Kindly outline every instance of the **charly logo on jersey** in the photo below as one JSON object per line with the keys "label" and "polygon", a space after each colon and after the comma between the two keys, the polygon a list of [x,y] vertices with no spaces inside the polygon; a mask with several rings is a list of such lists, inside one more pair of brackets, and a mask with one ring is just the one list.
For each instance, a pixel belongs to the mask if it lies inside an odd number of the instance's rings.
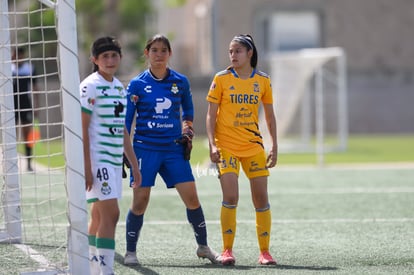
{"label": "charly logo on jersey", "polygon": [[178,85],[177,87],[176,83],[173,83],[171,88],[171,92],[174,94],[177,94],[179,92]]}
{"label": "charly logo on jersey", "polygon": [[109,86],[97,86],[96,88],[97,90],[101,90],[101,94],[105,96],[108,96],[107,90],[111,89],[110,88]]}
{"label": "charly logo on jersey", "polygon": [[151,93],[152,91],[152,86],[151,85],[147,85],[144,89],[145,92],[147,93]]}
{"label": "charly logo on jersey", "polygon": [[108,183],[109,182],[103,182],[103,183],[101,187],[101,193],[104,195],[109,195],[111,192],[111,188]]}
{"label": "charly logo on jersey", "polygon": [[84,86],[81,91],[82,93],[81,92],[81,97],[87,97],[87,86]]}
{"label": "charly logo on jersey", "polygon": [[172,103],[171,100],[165,97],[161,98],[157,98],[156,101],[155,111],[157,114],[161,114],[165,111],[163,110],[167,110],[171,107]]}

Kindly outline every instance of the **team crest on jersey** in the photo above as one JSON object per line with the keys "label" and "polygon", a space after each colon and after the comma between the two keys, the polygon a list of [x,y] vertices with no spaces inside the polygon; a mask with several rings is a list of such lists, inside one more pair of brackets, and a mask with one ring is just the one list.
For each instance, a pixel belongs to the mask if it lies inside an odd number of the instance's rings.
{"label": "team crest on jersey", "polygon": [[210,87],[210,90],[214,90],[216,87],[216,83],[214,82],[213,81]]}
{"label": "team crest on jersey", "polygon": [[256,92],[260,92],[259,84],[256,82],[253,84],[253,91]]}
{"label": "team crest on jersey", "polygon": [[101,193],[104,195],[109,195],[111,192],[111,188],[107,182],[104,182],[102,185],[101,189]]}
{"label": "team crest on jersey", "polygon": [[131,95],[130,97],[130,101],[135,105],[136,105],[139,99],[140,98],[136,95]]}
{"label": "team crest on jersey", "polygon": [[171,88],[171,92],[175,94],[179,92],[179,90],[176,84],[177,83],[173,83],[173,84]]}
{"label": "team crest on jersey", "polygon": [[114,89],[118,90],[120,96],[125,96],[125,91],[123,87],[119,86],[115,86]]}
{"label": "team crest on jersey", "polygon": [[88,98],[87,102],[88,102],[89,105],[94,105],[95,103],[95,98]]}

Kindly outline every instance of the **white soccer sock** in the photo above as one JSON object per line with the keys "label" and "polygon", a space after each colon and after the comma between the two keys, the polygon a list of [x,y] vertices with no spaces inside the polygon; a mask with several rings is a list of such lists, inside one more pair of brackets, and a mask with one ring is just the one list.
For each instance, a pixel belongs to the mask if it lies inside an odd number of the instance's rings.
{"label": "white soccer sock", "polygon": [[114,273],[113,267],[114,263],[115,251],[114,249],[109,249],[99,248],[97,249],[99,256],[99,261],[101,273],[103,275],[113,275]]}
{"label": "white soccer sock", "polygon": [[99,263],[99,258],[96,247],[91,245],[89,245],[89,258],[90,274],[93,275],[100,275],[101,271]]}

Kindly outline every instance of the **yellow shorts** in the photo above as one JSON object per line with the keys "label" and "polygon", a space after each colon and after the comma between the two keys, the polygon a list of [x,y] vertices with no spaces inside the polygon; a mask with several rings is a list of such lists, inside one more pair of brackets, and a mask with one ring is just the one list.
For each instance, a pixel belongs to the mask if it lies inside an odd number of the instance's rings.
{"label": "yellow shorts", "polygon": [[266,155],[264,151],[252,156],[248,157],[238,157],[227,151],[220,149],[220,153],[221,161],[218,165],[219,175],[222,175],[228,173],[235,173],[239,176],[240,162],[244,172],[249,179],[262,176],[269,176],[269,171],[266,167]]}

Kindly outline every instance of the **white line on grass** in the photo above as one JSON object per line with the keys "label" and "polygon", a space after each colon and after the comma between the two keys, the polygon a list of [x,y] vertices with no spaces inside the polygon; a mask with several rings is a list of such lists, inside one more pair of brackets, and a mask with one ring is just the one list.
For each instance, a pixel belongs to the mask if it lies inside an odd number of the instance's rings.
{"label": "white line on grass", "polygon": [[[33,260],[39,264],[39,267],[37,271],[36,274],[58,274],[54,271],[48,271],[46,270],[52,266],[50,262],[42,255],[40,253],[29,246],[22,244],[14,244],[15,247],[19,249]],[[37,273],[37,272],[42,271],[46,272],[47,271],[49,273]],[[26,274],[33,274],[31,273],[23,273]]]}

